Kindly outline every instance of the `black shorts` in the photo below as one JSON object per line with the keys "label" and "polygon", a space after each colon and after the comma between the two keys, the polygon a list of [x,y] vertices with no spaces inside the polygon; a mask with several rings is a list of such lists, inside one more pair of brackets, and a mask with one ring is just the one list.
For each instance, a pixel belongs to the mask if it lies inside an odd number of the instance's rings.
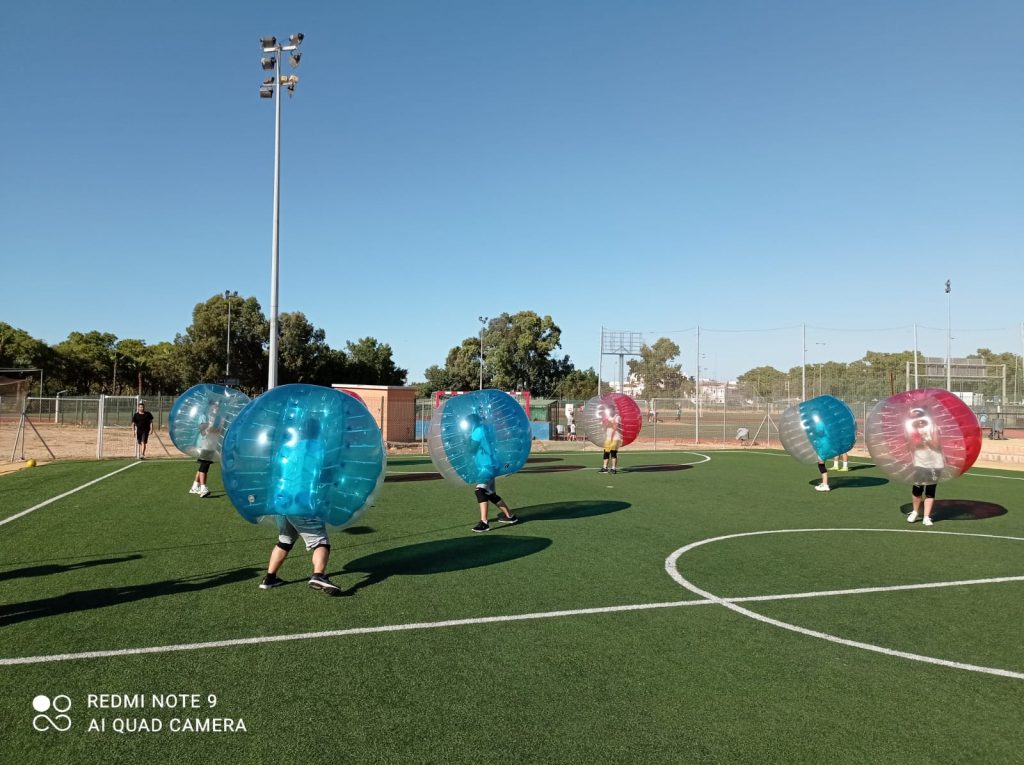
{"label": "black shorts", "polygon": [[136,429],[136,435],[137,443],[142,444],[148,443],[149,430],[140,430]]}
{"label": "black shorts", "polygon": [[495,493],[488,492],[486,489],[476,487],[475,492],[477,500],[481,503],[486,502],[490,502],[497,504],[501,502],[501,497]]}
{"label": "black shorts", "polygon": [[921,485],[915,484],[912,489],[912,495],[915,497],[921,497],[922,495],[927,498],[934,498],[936,494],[936,484],[927,484]]}
{"label": "black shorts", "polygon": [[198,459],[197,462],[199,466],[198,471],[204,475],[208,473],[209,469],[212,464],[212,461],[200,459]]}

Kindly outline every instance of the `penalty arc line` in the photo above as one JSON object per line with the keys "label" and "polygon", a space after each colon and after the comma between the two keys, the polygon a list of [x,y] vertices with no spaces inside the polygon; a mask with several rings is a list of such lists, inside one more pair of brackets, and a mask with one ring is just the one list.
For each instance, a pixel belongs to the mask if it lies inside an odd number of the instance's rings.
{"label": "penalty arc line", "polygon": [[[710,597],[697,600],[678,601],[563,610],[512,615],[506,615],[344,629],[210,641],[194,643],[21,657],[0,658],[0,666],[12,666],[66,661],[143,655],[256,645],[279,642],[334,638],[363,635],[546,619],[705,605],[721,605],[744,602],[757,602],[872,593],[1019,581],[1024,581],[1024,576],[1020,576],[894,586],[726,598]],[[997,674],[1024,680],[1024,673],[1016,673],[1005,670],[990,670]]]}
{"label": "penalty arc line", "polygon": [[[746,617],[796,633],[851,647],[900,658],[946,667],[1024,680],[1024,673],[941,659],[843,638],[779,620],[752,611],[737,604],[738,599],[721,598],[695,585],[680,574],[676,567],[679,558],[688,551],[709,543],[731,539],[770,534],[849,531],[864,532],[916,533],[923,537],[939,535],[963,536],[1024,541],[1019,537],[934,531],[925,533],[904,529],[839,528],[819,528],[815,529],[782,529],[740,533],[701,540],[674,551],[665,562],[665,570],[671,578],[686,589]],[[1006,577],[1002,581],[1019,581],[1022,577]],[[912,589],[920,586],[901,586],[890,589]],[[981,583],[986,580],[974,580]],[[956,582],[947,586],[956,586]],[[759,599],[770,599],[763,596]],[[975,582],[963,581],[967,584]]]}

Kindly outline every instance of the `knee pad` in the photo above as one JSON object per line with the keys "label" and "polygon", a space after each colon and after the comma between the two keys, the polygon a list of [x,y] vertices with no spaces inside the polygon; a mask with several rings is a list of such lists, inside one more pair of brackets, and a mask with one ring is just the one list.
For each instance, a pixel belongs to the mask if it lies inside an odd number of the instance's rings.
{"label": "knee pad", "polygon": [[827,472],[827,468],[825,464],[820,462],[818,464],[819,473],[824,474]]}
{"label": "knee pad", "polygon": [[278,540],[276,546],[286,552],[290,552],[293,547],[293,543],[283,543]]}
{"label": "knee pad", "polygon": [[321,542],[316,545],[312,548],[312,551],[322,548],[326,548],[329,553],[331,548],[330,544],[325,542]]}

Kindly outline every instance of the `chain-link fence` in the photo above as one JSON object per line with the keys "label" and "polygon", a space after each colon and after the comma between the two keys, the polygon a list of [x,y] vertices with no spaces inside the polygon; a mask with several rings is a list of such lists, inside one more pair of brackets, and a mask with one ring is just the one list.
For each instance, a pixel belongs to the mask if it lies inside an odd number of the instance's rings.
{"label": "chain-link fence", "polygon": [[102,396],[98,397],[28,397],[19,415],[0,417],[0,459],[15,461],[21,459],[95,459],[136,456],[137,444],[130,421],[140,399],[154,416],[153,429],[150,435],[147,456],[156,457],[180,456],[166,435],[166,422],[175,397],[165,396],[141,398],[134,396]]}

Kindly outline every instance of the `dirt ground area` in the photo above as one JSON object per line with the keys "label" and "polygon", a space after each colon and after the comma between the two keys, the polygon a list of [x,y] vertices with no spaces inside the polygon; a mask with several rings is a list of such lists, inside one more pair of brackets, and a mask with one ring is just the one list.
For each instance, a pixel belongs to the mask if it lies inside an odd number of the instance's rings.
{"label": "dirt ground area", "polygon": [[[23,468],[25,461],[30,458],[41,464],[61,460],[81,460],[98,459],[97,429],[36,423],[35,429],[26,426],[20,436],[17,423],[1,423],[0,428],[0,474]],[[1024,471],[1024,437],[993,441],[985,437],[976,466]],[[691,450],[779,448],[778,440],[773,440],[770,445],[762,441],[741,448],[735,440],[708,439],[695,444],[691,441],[664,439],[639,439],[624,450]],[[130,428],[109,428],[104,431],[102,451],[104,458],[130,458],[136,456],[136,443]],[[563,452],[600,453],[599,449],[585,440],[569,441],[538,441],[533,444],[534,453]],[[164,430],[151,433],[147,450],[147,459],[183,458]],[[406,444],[388,444],[388,455],[417,455],[426,453],[425,446],[419,443]],[[866,449],[854,449],[850,455],[860,459],[869,459]]]}

